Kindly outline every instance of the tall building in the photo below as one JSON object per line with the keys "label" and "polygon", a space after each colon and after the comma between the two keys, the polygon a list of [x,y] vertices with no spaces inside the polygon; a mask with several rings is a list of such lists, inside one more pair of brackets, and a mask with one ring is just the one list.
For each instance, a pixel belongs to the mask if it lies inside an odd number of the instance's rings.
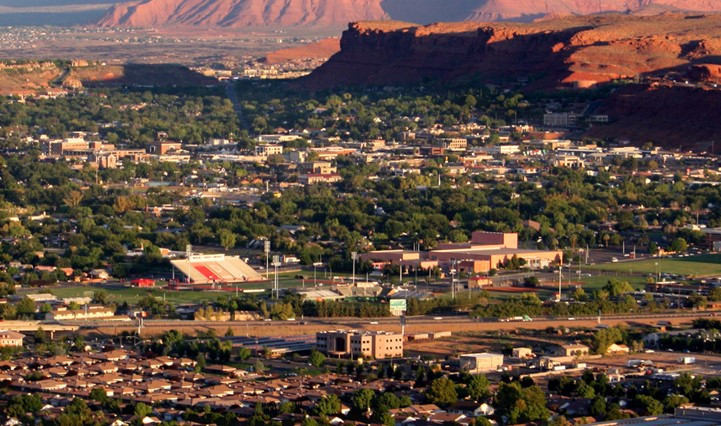
{"label": "tall building", "polygon": [[339,330],[337,331],[318,332],[316,335],[316,349],[329,355],[341,357],[349,356],[354,358],[361,357],[378,359],[399,358],[403,356],[403,337],[400,333],[382,332],[377,332],[353,330]]}

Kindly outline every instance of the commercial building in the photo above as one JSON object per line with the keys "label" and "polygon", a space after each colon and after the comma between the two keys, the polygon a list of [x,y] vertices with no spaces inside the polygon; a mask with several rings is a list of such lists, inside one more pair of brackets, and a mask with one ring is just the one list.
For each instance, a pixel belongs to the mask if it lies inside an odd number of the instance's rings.
{"label": "commercial building", "polygon": [[518,233],[496,233],[476,231],[468,243],[455,243],[439,244],[437,248],[428,252],[417,252],[401,250],[377,251],[365,253],[360,256],[363,261],[371,261],[376,269],[381,269],[386,264],[391,264],[426,269],[436,267],[446,270],[456,269],[461,272],[472,274],[486,273],[492,269],[502,268],[504,264],[514,258],[523,259],[524,265],[532,269],[548,267],[555,263],[560,263],[563,253],[559,250],[539,250],[518,248]]}
{"label": "commercial building", "polygon": [[551,127],[574,127],[577,123],[578,115],[573,113],[562,112],[564,113],[550,113],[544,114],[543,119],[544,126]]}
{"label": "commercial building", "polygon": [[66,307],[62,307],[51,311],[45,314],[45,320],[78,320],[106,318],[115,316],[115,313],[114,309],[101,306],[90,306],[90,307],[73,310]]}
{"label": "commercial building", "polygon": [[20,333],[14,331],[8,330],[0,330],[0,347],[22,347],[23,343],[24,335]]}
{"label": "commercial building", "polygon": [[504,357],[502,354],[486,353],[476,353],[472,354],[468,354],[460,355],[460,369],[471,374],[495,371],[503,365]]}
{"label": "commercial building", "polygon": [[376,332],[353,330],[340,330],[338,331],[318,332],[316,335],[316,349],[329,355],[341,357],[349,356],[353,358],[364,357],[377,359],[398,358],[403,357],[403,337],[400,333],[382,332]]}
{"label": "commercial building", "polygon": [[465,152],[467,149],[468,143],[467,139],[463,138],[438,138],[437,141],[437,145],[449,151],[461,152]]}
{"label": "commercial building", "polygon": [[283,155],[283,145],[264,144],[260,144],[255,146],[255,155],[264,157],[272,155]]}

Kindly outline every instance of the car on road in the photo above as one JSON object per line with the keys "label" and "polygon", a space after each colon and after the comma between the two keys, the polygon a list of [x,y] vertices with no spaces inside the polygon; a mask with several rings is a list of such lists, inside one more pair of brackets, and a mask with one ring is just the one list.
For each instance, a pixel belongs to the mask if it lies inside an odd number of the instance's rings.
{"label": "car on road", "polygon": [[619,262],[618,258],[616,257],[612,257],[611,260],[612,263],[616,263]]}
{"label": "car on road", "polygon": [[371,321],[370,324],[373,325],[377,325],[380,323],[377,321]]}
{"label": "car on road", "polygon": [[442,317],[434,317],[434,320],[441,320],[444,318]]}

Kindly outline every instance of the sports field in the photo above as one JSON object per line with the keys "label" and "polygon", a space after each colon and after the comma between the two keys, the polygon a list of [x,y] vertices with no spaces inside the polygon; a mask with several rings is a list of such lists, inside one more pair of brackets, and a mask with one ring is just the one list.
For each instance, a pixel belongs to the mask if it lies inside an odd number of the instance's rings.
{"label": "sports field", "polygon": [[621,273],[646,274],[667,273],[688,276],[702,277],[709,276],[721,275],[721,254],[709,254],[679,258],[666,258],[648,259],[633,261],[623,261],[615,263],[607,263],[587,266],[583,269],[592,270],[613,271]]}

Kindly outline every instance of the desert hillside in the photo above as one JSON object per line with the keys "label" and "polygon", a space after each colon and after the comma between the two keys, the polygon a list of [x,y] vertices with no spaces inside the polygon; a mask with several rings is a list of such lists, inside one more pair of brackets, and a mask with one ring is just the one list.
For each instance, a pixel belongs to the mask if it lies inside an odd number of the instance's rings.
{"label": "desert hillside", "polygon": [[381,6],[381,0],[135,0],[113,6],[98,23],[102,26],[150,27],[161,26],[186,26],[235,28],[254,27],[334,27],[343,26],[352,21],[386,19],[387,15]]}
{"label": "desert hillside", "polygon": [[585,15],[609,12],[655,14],[672,11],[721,12],[721,2],[716,0],[569,0],[485,0],[483,4],[473,11],[467,19],[471,21],[483,22],[511,20],[516,21],[529,21],[549,17],[557,17],[571,15]]}

